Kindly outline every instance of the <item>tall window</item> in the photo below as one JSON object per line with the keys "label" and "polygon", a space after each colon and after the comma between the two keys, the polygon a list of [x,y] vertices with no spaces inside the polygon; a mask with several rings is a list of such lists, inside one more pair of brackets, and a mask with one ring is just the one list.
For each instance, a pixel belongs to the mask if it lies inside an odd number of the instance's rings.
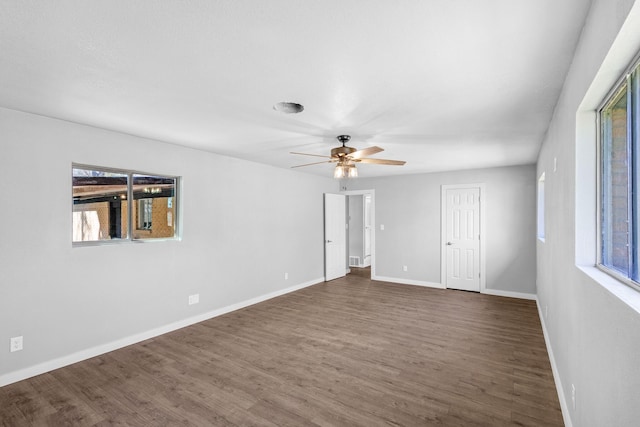
{"label": "tall window", "polygon": [[137,228],[139,230],[152,230],[153,203],[153,199],[146,198],[138,200],[138,204],[137,217],[138,215]]}
{"label": "tall window", "polygon": [[639,89],[640,67],[636,64],[606,100],[599,113],[600,129],[600,231],[600,265],[612,274],[637,287],[640,282],[640,122],[640,93]]}
{"label": "tall window", "polygon": [[543,172],[538,180],[537,191],[537,236],[539,240],[545,241],[545,173]]}
{"label": "tall window", "polygon": [[72,237],[73,242],[121,241],[147,239],[170,239],[176,237],[176,202],[178,177],[172,177],[141,174],[129,171],[87,166],[74,165],[72,169],[72,192],[73,196],[72,223],[73,228]]}

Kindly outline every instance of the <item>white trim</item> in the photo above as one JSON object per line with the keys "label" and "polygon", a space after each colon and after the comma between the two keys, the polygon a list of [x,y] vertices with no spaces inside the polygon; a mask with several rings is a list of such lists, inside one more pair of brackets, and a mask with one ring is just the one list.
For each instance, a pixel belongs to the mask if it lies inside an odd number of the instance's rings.
{"label": "white trim", "polygon": [[535,300],[542,328],[544,338],[550,362],[555,385],[558,396],[565,427],[573,427],[568,405],[557,366],[553,352],[552,347],[547,330],[544,317],[541,309],[540,302],[536,296]]}
{"label": "white trim", "polygon": [[446,190],[452,189],[469,188],[478,188],[480,196],[480,276],[480,293],[486,293],[486,238],[485,234],[486,226],[486,209],[485,207],[486,183],[472,183],[470,184],[455,184],[451,185],[445,184],[441,185],[441,216],[440,220],[441,224],[441,264],[440,279],[443,285],[446,289],[446,248],[445,244],[446,238],[446,228],[444,222],[446,218]]}
{"label": "white trim", "polygon": [[45,362],[0,376],[0,387],[48,372],[112,351],[198,323],[234,311],[286,294],[320,283],[324,282],[324,276],[298,285],[276,291],[230,305],[175,322],[147,331],[107,343],[83,350]]}
{"label": "white trim", "polygon": [[381,276],[375,276],[372,274],[371,280],[396,283],[401,284],[420,286],[434,288],[445,289],[444,285],[437,283],[432,282],[420,281],[408,279],[387,277]]}
{"label": "white trim", "polygon": [[498,296],[514,298],[530,300],[537,300],[536,294],[524,293],[509,291],[500,290],[492,289],[485,289],[482,293],[484,294]]}
{"label": "white trim", "polygon": [[[397,278],[381,276],[372,276],[371,280],[403,284],[427,287],[441,289],[447,289],[444,284],[432,282],[414,280],[410,279]],[[508,291],[491,289],[485,289],[482,294],[505,297],[529,300],[537,300],[537,296],[534,294]]]}

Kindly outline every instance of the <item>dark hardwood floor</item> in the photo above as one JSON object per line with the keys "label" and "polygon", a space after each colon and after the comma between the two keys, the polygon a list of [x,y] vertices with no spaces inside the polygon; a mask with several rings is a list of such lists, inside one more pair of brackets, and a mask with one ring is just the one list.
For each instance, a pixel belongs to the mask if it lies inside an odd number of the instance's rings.
{"label": "dark hardwood floor", "polygon": [[0,424],[6,426],[108,426],[112,425],[145,426],[193,425],[198,426],[430,426],[500,426],[504,425],[563,426],[561,413],[535,303],[531,301],[371,281],[363,271],[356,271],[346,278],[320,284],[45,374],[0,388]]}

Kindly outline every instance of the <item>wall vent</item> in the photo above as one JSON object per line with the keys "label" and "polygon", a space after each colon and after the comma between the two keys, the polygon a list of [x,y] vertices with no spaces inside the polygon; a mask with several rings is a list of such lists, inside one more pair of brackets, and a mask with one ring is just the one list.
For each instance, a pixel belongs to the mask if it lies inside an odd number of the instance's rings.
{"label": "wall vent", "polygon": [[349,266],[358,267],[360,266],[360,257],[358,256],[349,256]]}

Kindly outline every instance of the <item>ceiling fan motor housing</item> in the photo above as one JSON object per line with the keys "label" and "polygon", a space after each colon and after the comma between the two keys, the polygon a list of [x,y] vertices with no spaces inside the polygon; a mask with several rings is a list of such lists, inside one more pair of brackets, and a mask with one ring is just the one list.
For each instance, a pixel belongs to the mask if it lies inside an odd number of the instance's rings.
{"label": "ceiling fan motor housing", "polygon": [[352,147],[343,146],[341,147],[333,148],[331,151],[331,157],[343,157],[348,155],[358,150]]}
{"label": "ceiling fan motor housing", "polygon": [[351,137],[348,135],[341,135],[337,137],[338,141],[342,143],[342,147],[338,147],[331,150],[331,157],[344,157],[358,150],[352,147],[347,147],[345,144],[350,141]]}

